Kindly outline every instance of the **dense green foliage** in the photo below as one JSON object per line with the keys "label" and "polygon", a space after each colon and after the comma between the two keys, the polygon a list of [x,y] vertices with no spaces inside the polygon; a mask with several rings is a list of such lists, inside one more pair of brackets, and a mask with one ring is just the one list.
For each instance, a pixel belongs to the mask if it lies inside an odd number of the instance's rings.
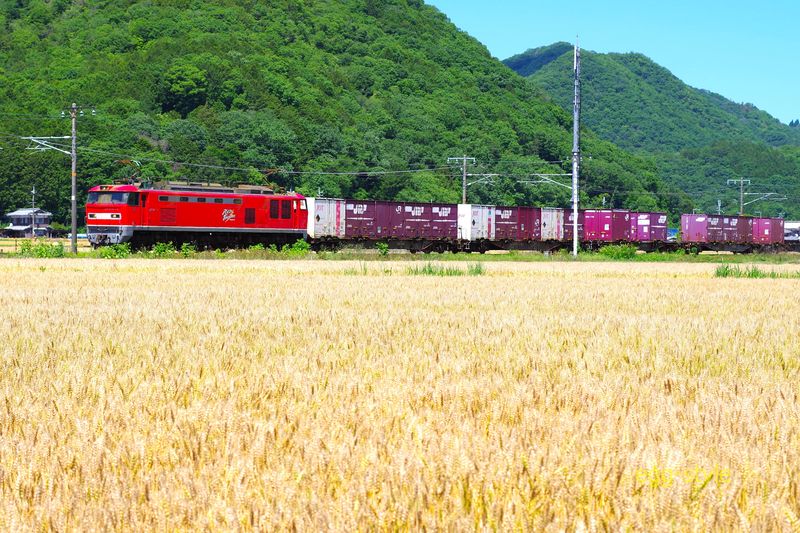
{"label": "dense green foliage", "polygon": [[[774,146],[800,143],[800,129],[791,128],[750,104],[737,104],[717,94],[688,86],[668,71],[643,55],[635,53],[617,54],[600,54],[584,50],[581,54],[582,82],[582,118],[594,132],[624,148],[654,152],[674,151],[706,145],[722,140],[761,142]],[[565,108],[571,108],[573,95],[571,81],[572,49],[564,42],[533,50],[505,61],[518,72],[528,76]],[[562,52],[558,57],[553,57],[555,52]]]}
{"label": "dense green foliage", "polygon": [[[272,183],[313,195],[429,201],[457,201],[460,196],[460,170],[446,165],[447,156],[470,155],[479,162],[469,171],[500,174],[491,183],[471,186],[469,200],[480,202],[567,205],[569,189],[518,182],[534,172],[563,173],[568,167],[571,152],[571,115],[549,101],[536,87],[491,57],[485,47],[453,26],[440,12],[418,0],[317,0],[237,1],[164,0],[107,2],[98,0],[0,0],[0,210],[28,204],[31,185],[36,185],[41,202],[61,221],[68,220],[69,160],[62,153],[28,153],[14,135],[68,135],[70,121],[57,116],[70,102],[95,105],[98,113],[79,117],[79,201],[89,186],[131,175],[132,167],[115,161],[132,157],[141,163],[141,177]],[[598,206],[604,197],[615,206],[680,210],[689,205],[685,198],[663,185],[653,163],[627,153],[587,132],[584,149],[592,154],[581,174],[589,184],[583,200]],[[417,173],[381,173],[428,169]]]}
{"label": "dense green foliage", "polygon": [[[752,214],[777,215],[783,213],[789,219],[800,219],[800,211],[797,200],[800,196],[800,148],[787,146],[774,149],[758,143],[727,141],[720,141],[711,145],[698,148],[688,149],[675,153],[660,154],[656,156],[660,170],[665,179],[676,185],[694,199],[696,208],[705,212],[717,212],[718,199],[721,203],[722,211],[726,213],[734,213],[739,211],[739,187],[727,185],[727,179],[749,179],[752,183],[745,189],[748,193],[773,192],[786,197],[786,201],[761,201],[745,207],[745,213]],[[744,202],[755,200],[757,196],[747,195]]]}
{"label": "dense green foliage", "polygon": [[[788,196],[787,201],[755,203],[744,210],[750,214],[776,215],[783,213],[790,218],[800,218],[800,163],[800,127],[784,124],[749,104],[736,104],[719,95],[687,86],[668,71],[640,54],[599,54],[582,50],[582,121],[598,135],[630,150],[653,157],[659,177],[687,194],[700,211],[716,212],[720,199],[723,212],[739,212],[739,191],[727,185],[727,179],[752,179],[749,192],[774,192]],[[572,107],[571,67],[573,50],[566,42],[535,49],[506,60],[507,64],[546,90],[566,110]]]}
{"label": "dense green foliage", "polygon": [[573,45],[565,42],[559,42],[551,45],[529,50],[521,54],[516,55],[503,61],[506,65],[519,74],[526,77],[533,75],[543,67],[564,55],[573,53]]}

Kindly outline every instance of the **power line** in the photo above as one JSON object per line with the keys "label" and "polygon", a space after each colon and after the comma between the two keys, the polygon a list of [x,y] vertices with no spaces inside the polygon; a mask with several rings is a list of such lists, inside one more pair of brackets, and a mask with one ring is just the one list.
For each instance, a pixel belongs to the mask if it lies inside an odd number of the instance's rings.
{"label": "power line", "polygon": [[[238,171],[251,171],[255,167],[240,167],[206,164],[139,156],[79,146],[78,151],[102,154],[112,156],[117,159],[127,159],[210,169],[215,170]],[[428,167],[417,169],[395,170],[365,170],[332,172],[328,171],[296,171],[281,169],[273,169],[283,174],[300,175],[384,175],[407,174],[438,171],[453,168],[449,167]],[[467,173],[467,177],[490,178],[504,177],[516,180],[519,184],[537,184],[542,182],[530,179],[545,176],[549,177],[570,176],[570,174],[552,173],[532,173],[528,174],[506,173]],[[707,193],[699,192],[695,193],[680,191],[654,191],[635,189],[615,189],[614,193],[625,194],[642,194],[656,196],[669,196],[695,198],[703,198]],[[608,190],[592,188],[583,188],[586,192],[592,195],[613,193]],[[21,140],[27,138],[16,135],[0,132],[0,136]],[[479,179],[468,184],[490,183],[492,180]],[[52,146],[56,147],[69,148],[66,144],[51,142]],[[571,188],[566,183],[556,182],[560,187]],[[476,166],[487,166],[482,163],[476,163]]]}
{"label": "power line", "polygon": [[[67,110],[71,119],[71,136],[18,136],[22,140],[28,140],[31,144],[28,149],[40,151],[54,150],[70,156],[71,158],[71,195],[70,199],[71,217],[71,252],[77,256],[77,117],[85,115],[83,106],[79,106],[74,102]],[[68,151],[64,145],[56,142],[56,140],[71,139],[71,143]],[[92,105],[91,114],[95,116],[95,111]],[[61,116],[66,118],[66,112],[62,111]]]}
{"label": "power line", "polygon": [[[248,167],[242,167],[206,164],[202,163],[195,163],[140,156],[84,147],[78,147],[78,151],[108,155],[118,159],[128,159],[183,166],[216,170],[235,171],[241,171],[248,172],[254,169],[254,166]],[[419,173],[446,170],[451,167],[429,167],[418,169],[394,170],[374,170],[338,171],[334,172],[328,171],[297,171],[284,169],[285,168],[267,168],[275,173],[290,175],[327,175],[356,176],[364,174],[373,176],[376,175],[386,175]],[[51,143],[55,146],[60,146],[56,143]]]}
{"label": "power line", "polygon": [[462,165],[462,203],[466,204],[467,200],[467,164],[470,160],[474,166],[476,159],[473,157],[467,157],[465,154],[461,157],[447,157],[447,163],[461,161]]}
{"label": "power line", "polygon": [[65,117],[58,115],[43,115],[33,114],[11,113],[0,113],[0,116],[20,118],[32,118],[44,120],[58,120]]}
{"label": "power line", "polygon": [[[739,203],[740,205],[739,214],[744,216],[744,206],[752,204],[764,200],[783,201],[788,199],[787,197],[776,192],[745,192],[745,185],[750,186],[753,181],[749,179],[740,178],[736,179],[727,179],[727,185],[739,185]],[[745,202],[745,196],[758,196],[758,198]]]}

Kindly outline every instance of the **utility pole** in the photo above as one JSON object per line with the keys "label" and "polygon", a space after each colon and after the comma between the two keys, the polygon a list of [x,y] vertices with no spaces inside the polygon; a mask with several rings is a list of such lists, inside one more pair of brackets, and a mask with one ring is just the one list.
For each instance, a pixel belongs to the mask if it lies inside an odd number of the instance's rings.
{"label": "utility pole", "polygon": [[739,178],[741,179],[728,179],[727,182],[728,185],[739,185],[740,189],[740,207],[739,214],[740,216],[744,214],[744,188],[745,184],[750,185],[752,180],[746,179]]}
{"label": "utility pole", "polygon": [[461,157],[449,157],[447,160],[448,163],[462,161],[462,203],[465,204],[467,203],[467,162],[470,161],[475,165],[475,158],[469,157],[465,155]]}
{"label": "utility pole", "polygon": [[580,136],[579,129],[580,107],[580,51],[577,39],[574,49],[574,102],[573,109],[573,139],[572,162],[572,195],[573,217],[573,256],[577,258],[579,245],[578,224],[578,185],[580,153]]}
{"label": "utility pole", "polygon": [[31,237],[34,238],[36,237],[35,230],[35,198],[36,190],[34,185],[31,192],[32,196],[32,205],[31,203],[32,208],[31,217],[32,221],[31,228]]}
{"label": "utility pole", "polygon": [[[83,107],[73,103],[68,109],[71,120],[71,136],[45,137],[21,137],[33,143],[28,149],[40,151],[51,150],[55,150],[71,157],[71,194],[70,198],[71,214],[71,253],[77,255],[77,185],[76,181],[77,157],[77,116],[84,116]],[[63,139],[71,139],[71,148],[69,151],[62,148],[55,142]],[[93,116],[97,113],[92,105],[91,113]],[[63,110],[60,116],[65,117],[65,113]]]}
{"label": "utility pole", "polygon": [[[785,195],[774,192],[744,192],[745,185],[751,185],[751,179],[743,179],[727,179],[727,185],[738,185],[740,190],[740,207],[739,214],[744,216],[744,207],[751,204],[764,200],[779,201],[784,201],[788,199]],[[755,196],[755,199],[745,202],[745,196]]]}
{"label": "utility pole", "polygon": [[721,199],[718,199],[717,202],[717,214],[720,215],[722,214],[721,203]]}
{"label": "utility pole", "polygon": [[76,201],[77,191],[76,177],[77,157],[77,117],[78,109],[77,104],[73,102],[70,108],[71,124],[71,253],[77,256],[77,205]]}

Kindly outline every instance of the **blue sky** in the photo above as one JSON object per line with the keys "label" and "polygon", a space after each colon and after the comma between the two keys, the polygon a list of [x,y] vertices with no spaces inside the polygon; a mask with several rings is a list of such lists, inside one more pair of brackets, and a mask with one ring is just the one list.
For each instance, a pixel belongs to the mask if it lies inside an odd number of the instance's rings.
{"label": "blue sky", "polygon": [[533,0],[426,0],[447,15],[454,24],[482,42],[496,58],[503,59],[527,49],[562,41],[574,42],[577,34],[582,48],[599,52],[640,52],[662,65],[689,85],[719,93],[736,102],[752,103],[784,122],[800,118],[800,0],[764,0],[760,2],[706,0],[640,1],[622,0],[565,2]]}

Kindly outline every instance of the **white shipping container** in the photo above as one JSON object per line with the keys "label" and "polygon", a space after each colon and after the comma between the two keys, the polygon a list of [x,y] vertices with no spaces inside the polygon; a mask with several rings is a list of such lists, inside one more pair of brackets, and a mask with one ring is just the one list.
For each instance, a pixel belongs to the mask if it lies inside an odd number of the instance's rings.
{"label": "white shipping container", "polygon": [[308,237],[315,238],[330,237],[341,238],[345,238],[345,200],[339,199],[311,198],[306,198],[309,216],[308,225]]}
{"label": "white shipping container", "polygon": [[480,205],[474,204],[458,204],[458,235],[459,239],[471,241],[484,240],[493,240],[495,237],[495,227],[494,223],[495,211],[495,206]]}
{"label": "white shipping container", "polygon": [[564,240],[564,210],[557,208],[542,208],[541,213],[541,237],[543,241],[559,241]]}

